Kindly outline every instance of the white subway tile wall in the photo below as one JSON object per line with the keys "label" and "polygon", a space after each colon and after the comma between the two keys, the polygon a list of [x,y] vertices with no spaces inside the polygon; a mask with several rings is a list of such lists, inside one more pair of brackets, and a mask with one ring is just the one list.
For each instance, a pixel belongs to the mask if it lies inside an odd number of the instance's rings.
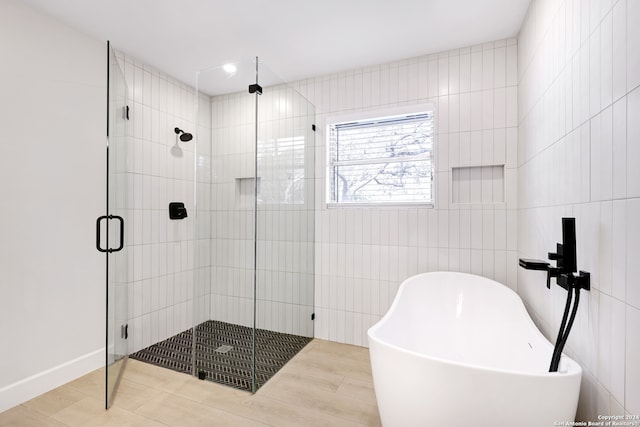
{"label": "white subway tile wall", "polygon": [[[195,145],[198,138],[194,123],[196,103],[195,90],[160,71],[129,56],[119,53],[118,58],[123,68],[128,86],[133,130],[128,142],[126,183],[126,239],[128,247],[128,305],[130,334],[129,351],[134,352],[191,327],[194,321],[194,253],[196,248],[194,238],[194,163]],[[184,202],[189,216],[182,220],[169,220],[168,204],[173,201]],[[193,141],[176,144],[175,126],[195,135]],[[207,136],[199,134],[208,142]]]}
{"label": "white subway tile wall", "polygon": [[[315,306],[316,315],[315,337],[368,347],[366,332],[388,309],[401,282],[407,277],[422,272],[444,270],[476,273],[499,281],[516,290],[517,286],[517,44],[516,38],[298,81],[292,85],[316,106],[317,128],[316,137]],[[414,207],[326,208],[325,193],[326,154],[325,118],[332,115],[400,106],[429,102],[436,104],[435,173],[436,202],[434,208]],[[460,189],[471,203],[452,204],[451,171],[453,167],[505,165],[504,203],[482,203],[493,198],[494,186],[482,184],[481,176],[469,180],[468,186]]]}
{"label": "white subway tile wall", "polygon": [[254,119],[251,113],[255,110],[255,96],[248,93],[241,93],[210,98],[212,127],[211,204],[210,240],[211,290],[209,294],[212,320],[219,320],[246,326],[252,326],[253,313],[252,309],[254,252],[253,247],[253,217],[252,213],[254,181],[253,154]]}
{"label": "white subway tile wall", "polygon": [[[598,414],[640,414],[640,370],[636,355],[640,346],[640,265],[637,261],[640,253],[640,92],[640,3],[636,0],[585,1],[581,0],[547,1],[533,0],[518,39],[519,104],[518,187],[518,250],[521,257],[544,258],[561,238],[561,216],[576,216],[578,268],[591,272],[591,292],[583,294],[577,320],[565,350],[581,364],[584,370],[578,418],[595,421]],[[547,291],[542,274],[519,269],[518,274],[518,290],[539,326],[549,338],[555,336],[561,319],[566,292],[557,287]]]}

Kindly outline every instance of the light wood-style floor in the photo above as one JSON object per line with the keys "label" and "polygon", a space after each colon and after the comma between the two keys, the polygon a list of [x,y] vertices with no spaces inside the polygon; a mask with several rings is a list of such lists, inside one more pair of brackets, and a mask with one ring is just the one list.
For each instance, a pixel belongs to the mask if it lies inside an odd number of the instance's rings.
{"label": "light wood-style floor", "polygon": [[368,350],[364,348],[314,339],[280,371],[254,395],[134,360],[129,360],[116,398],[110,410],[104,411],[104,370],[100,369],[0,414],[0,426],[36,427],[43,426],[261,426],[375,426],[380,424],[372,381]]}

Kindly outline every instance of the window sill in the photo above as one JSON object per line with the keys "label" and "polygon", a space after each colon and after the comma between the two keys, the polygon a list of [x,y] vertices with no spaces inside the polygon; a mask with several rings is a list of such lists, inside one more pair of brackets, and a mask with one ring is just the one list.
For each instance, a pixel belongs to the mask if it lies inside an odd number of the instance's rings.
{"label": "window sill", "polygon": [[382,209],[387,208],[433,208],[435,207],[433,203],[411,202],[406,202],[404,203],[398,202],[394,203],[326,203],[325,205],[326,209],[345,208],[378,208]]}

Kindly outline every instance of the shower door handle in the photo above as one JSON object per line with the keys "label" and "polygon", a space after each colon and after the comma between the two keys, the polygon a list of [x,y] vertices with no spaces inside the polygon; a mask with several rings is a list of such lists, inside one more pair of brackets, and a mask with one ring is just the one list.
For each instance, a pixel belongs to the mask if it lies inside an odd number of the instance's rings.
{"label": "shower door handle", "polygon": [[117,252],[123,249],[124,243],[124,220],[121,216],[115,215],[111,215],[110,214],[109,219],[117,219],[119,222],[120,229],[119,238],[119,242],[120,242],[118,247],[114,249],[109,249],[109,252]]}
{"label": "shower door handle", "polygon": [[96,223],[96,249],[101,252],[107,252],[107,249],[104,249],[100,247],[101,235],[100,228],[102,220],[107,219],[109,218],[106,216],[101,216],[97,218]]}
{"label": "shower door handle", "polygon": [[[98,251],[102,252],[106,252],[110,253],[117,252],[123,249],[124,245],[124,220],[121,216],[113,215],[109,215],[107,216],[101,216],[97,218],[96,223],[96,247]],[[116,248],[102,248],[100,244],[101,238],[100,228],[102,220],[106,220],[116,219],[119,221],[120,229],[119,235],[120,239],[119,246]]]}

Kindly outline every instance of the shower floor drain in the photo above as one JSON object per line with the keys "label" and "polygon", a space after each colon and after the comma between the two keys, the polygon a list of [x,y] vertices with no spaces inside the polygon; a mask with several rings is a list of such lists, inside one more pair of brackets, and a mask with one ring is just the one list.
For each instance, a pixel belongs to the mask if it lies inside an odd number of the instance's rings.
{"label": "shower floor drain", "polygon": [[215,350],[216,353],[225,354],[229,352],[229,351],[233,349],[233,346],[229,345],[222,345]]}

